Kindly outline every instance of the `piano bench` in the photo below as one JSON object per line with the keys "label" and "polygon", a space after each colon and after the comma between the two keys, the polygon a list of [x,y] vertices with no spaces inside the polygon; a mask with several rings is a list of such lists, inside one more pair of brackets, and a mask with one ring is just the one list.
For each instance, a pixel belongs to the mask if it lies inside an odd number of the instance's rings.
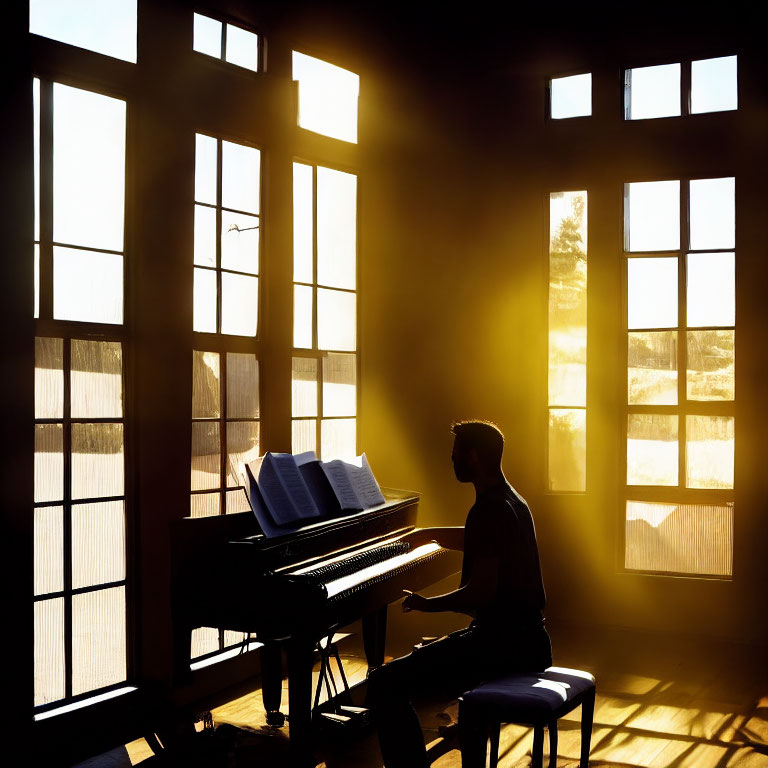
{"label": "piano bench", "polygon": [[549,731],[549,767],[555,768],[557,761],[557,720],[581,705],[581,744],[580,767],[588,767],[596,688],[594,677],[586,671],[552,666],[541,672],[512,675],[486,682],[460,696],[458,721],[463,767],[486,766],[486,753],[488,737],[491,743],[490,767],[496,768],[498,761],[500,727],[503,722],[530,726],[534,727],[534,737],[531,768],[541,768],[543,756],[543,733],[545,726]]}

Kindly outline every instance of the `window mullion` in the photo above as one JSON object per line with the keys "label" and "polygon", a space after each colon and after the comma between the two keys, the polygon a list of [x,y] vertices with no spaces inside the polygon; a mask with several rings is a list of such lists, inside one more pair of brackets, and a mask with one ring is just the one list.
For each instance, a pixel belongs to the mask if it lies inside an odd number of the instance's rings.
{"label": "window mullion", "polygon": [[40,177],[39,184],[40,226],[39,303],[39,318],[49,319],[53,317],[53,142],[53,84],[47,80],[40,80]]}
{"label": "window mullion", "polygon": [[63,524],[62,528],[64,612],[65,683],[65,699],[72,697],[73,686],[73,645],[72,630],[73,626],[72,613],[72,450],[71,431],[72,427],[71,414],[71,340],[66,337],[63,341],[63,427],[62,431],[63,471]]}

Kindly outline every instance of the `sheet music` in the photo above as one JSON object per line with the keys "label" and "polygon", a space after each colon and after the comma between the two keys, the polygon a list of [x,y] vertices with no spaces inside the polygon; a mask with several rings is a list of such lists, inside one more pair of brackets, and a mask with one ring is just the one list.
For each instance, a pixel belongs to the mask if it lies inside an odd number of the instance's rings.
{"label": "sheet music", "polygon": [[357,495],[363,505],[364,509],[384,503],[385,499],[375,478],[368,462],[366,454],[364,452],[360,458],[361,462],[360,467],[353,463],[347,464],[347,470],[351,476],[351,480]]}
{"label": "sheet music", "polygon": [[349,510],[361,510],[364,508],[361,500],[358,496],[352,484],[351,479],[346,470],[345,463],[340,460],[335,460],[330,462],[321,462],[321,466],[337,498],[342,509]]}
{"label": "sheet music", "polygon": [[[242,479],[248,500],[260,527],[265,536],[272,537],[284,533],[284,530],[276,526],[259,490],[253,471],[249,465],[242,465],[244,470]],[[258,460],[252,464],[260,463]]]}
{"label": "sheet music", "polygon": [[300,472],[293,455],[269,452],[265,456],[258,482],[259,486],[276,521],[284,525],[319,516],[320,512]]}

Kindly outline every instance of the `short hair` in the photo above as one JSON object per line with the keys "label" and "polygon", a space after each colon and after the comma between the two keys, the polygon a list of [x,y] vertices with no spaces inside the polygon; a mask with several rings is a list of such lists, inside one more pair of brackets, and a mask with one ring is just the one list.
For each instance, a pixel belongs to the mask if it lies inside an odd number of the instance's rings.
{"label": "short hair", "polygon": [[483,420],[468,420],[454,422],[451,426],[451,431],[461,446],[474,449],[485,466],[494,467],[499,466],[501,462],[504,444],[504,437],[499,427],[494,422]]}

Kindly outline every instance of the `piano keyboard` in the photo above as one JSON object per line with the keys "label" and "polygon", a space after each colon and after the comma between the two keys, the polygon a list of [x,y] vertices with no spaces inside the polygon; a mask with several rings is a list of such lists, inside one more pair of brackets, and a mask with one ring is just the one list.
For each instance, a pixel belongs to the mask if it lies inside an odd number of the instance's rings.
{"label": "piano keyboard", "polygon": [[431,542],[388,558],[336,579],[326,582],[325,584],[329,600],[348,594],[358,589],[362,589],[406,571],[417,563],[421,563],[442,551],[442,547],[435,542]]}

